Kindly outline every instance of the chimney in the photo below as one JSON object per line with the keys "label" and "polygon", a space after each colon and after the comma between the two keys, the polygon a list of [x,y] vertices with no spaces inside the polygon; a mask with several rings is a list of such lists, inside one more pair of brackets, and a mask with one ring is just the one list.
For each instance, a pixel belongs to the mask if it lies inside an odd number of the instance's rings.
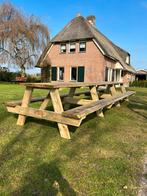
{"label": "chimney", "polygon": [[81,16],[81,14],[79,13],[77,13],[76,16],[77,17]]}
{"label": "chimney", "polygon": [[87,16],[87,18],[86,18],[90,24],[95,25],[96,17],[93,15],[89,15],[91,16]]}

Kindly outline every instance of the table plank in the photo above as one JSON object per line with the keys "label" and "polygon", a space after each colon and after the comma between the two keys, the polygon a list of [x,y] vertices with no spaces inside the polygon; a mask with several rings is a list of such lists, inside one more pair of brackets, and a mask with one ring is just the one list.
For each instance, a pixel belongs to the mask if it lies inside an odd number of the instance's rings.
{"label": "table plank", "polygon": [[84,82],[70,82],[66,83],[65,81],[65,83],[59,82],[61,83],[57,82],[53,82],[49,83],[22,83],[19,85],[23,85],[29,87],[43,89],[49,89],[64,88],[81,87],[97,86],[101,86],[112,85],[123,84],[120,82],[92,82],[88,83]]}

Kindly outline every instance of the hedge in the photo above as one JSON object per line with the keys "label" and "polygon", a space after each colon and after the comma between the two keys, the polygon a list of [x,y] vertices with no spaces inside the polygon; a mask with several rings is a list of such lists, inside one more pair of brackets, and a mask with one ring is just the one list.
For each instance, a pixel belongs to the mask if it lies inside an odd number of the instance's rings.
{"label": "hedge", "polygon": [[135,87],[143,87],[147,88],[147,80],[141,80],[139,81],[135,81],[130,84],[130,86]]}

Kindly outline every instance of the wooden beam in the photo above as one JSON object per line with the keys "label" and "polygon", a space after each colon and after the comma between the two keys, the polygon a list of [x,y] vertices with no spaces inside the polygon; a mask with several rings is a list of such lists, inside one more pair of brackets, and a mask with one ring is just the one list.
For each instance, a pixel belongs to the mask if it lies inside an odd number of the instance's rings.
{"label": "wooden beam", "polygon": [[75,104],[76,106],[76,104],[79,105],[84,105],[94,102],[93,100],[90,100],[79,98],[65,97],[64,100],[65,103]]}
{"label": "wooden beam", "polygon": [[21,106],[11,107],[7,106],[8,113],[9,112],[14,113],[22,115],[36,118],[41,119],[42,119],[55,122],[62,123],[69,125],[70,125],[74,126],[79,127],[83,119],[81,118],[80,120],[66,117],[62,116],[63,115],[52,111],[48,111],[40,109],[32,108],[31,107],[27,108]]}
{"label": "wooden beam", "polygon": [[127,92],[123,94],[116,95],[111,98],[107,99],[98,100],[92,103],[85,105],[74,108],[69,110],[62,113],[65,116],[75,118],[79,118],[79,119],[83,117],[87,116],[87,115],[99,110],[101,110],[106,107],[111,105],[117,103],[117,102],[122,100],[129,96],[133,95],[136,92],[130,91]]}
{"label": "wooden beam", "polygon": [[[63,108],[61,100],[59,93],[59,89],[51,89],[50,92],[51,99],[54,109],[55,112],[61,114],[62,114],[63,110]],[[58,123],[58,126],[61,137],[68,139],[70,139],[70,134],[68,128],[68,126],[63,123]]]}
{"label": "wooden beam", "polygon": [[40,109],[45,110],[47,108],[48,104],[51,99],[50,98],[50,94],[48,92],[48,94],[41,104],[40,107]]}
{"label": "wooden beam", "polygon": [[[92,86],[88,87],[90,88],[90,94],[93,101],[95,101],[99,100],[97,89],[97,87],[95,86],[90,87]],[[104,117],[104,115],[102,111],[102,109],[100,113],[100,111],[96,111],[97,116],[102,117]]]}
{"label": "wooden beam", "polygon": [[[14,101],[6,102],[5,104],[6,106],[15,107],[17,105],[21,105],[22,104],[22,100],[16,100]],[[30,103],[38,102],[42,101],[47,97],[38,97],[34,98],[31,98]]]}
{"label": "wooden beam", "polygon": [[[23,98],[22,103],[22,107],[26,107],[27,108],[30,102],[32,94],[33,89],[29,87],[26,87]],[[24,115],[20,115],[18,116],[17,125],[23,126],[25,122],[26,118],[26,116]]]}

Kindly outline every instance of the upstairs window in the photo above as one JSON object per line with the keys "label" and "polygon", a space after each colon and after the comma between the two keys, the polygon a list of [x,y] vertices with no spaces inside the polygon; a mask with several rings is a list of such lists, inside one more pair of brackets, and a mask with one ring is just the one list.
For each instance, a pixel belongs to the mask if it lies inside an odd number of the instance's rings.
{"label": "upstairs window", "polygon": [[62,53],[66,53],[66,44],[61,44],[60,47],[60,52]]}
{"label": "upstairs window", "polygon": [[79,52],[85,52],[86,50],[86,42],[80,42],[79,45]]}
{"label": "upstairs window", "polygon": [[69,47],[69,51],[70,53],[74,53],[76,50],[76,43],[70,43]]}
{"label": "upstairs window", "polygon": [[126,58],[126,63],[129,64],[130,64],[130,57],[128,55]]}

